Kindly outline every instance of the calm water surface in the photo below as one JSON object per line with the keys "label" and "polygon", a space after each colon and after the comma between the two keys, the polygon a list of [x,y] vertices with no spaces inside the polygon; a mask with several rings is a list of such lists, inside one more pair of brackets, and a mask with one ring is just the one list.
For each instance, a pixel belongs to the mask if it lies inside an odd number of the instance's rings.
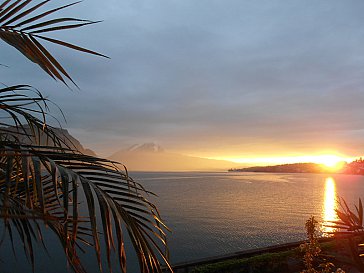
{"label": "calm water surface", "polygon": [[298,174],[244,173],[135,173],[134,177],[139,179],[147,188],[159,195],[159,199],[155,200],[166,223],[173,231],[169,239],[172,262],[177,262],[277,244],[305,239],[304,223],[312,214],[322,221],[335,220],[336,195],[343,197],[351,204],[356,203],[359,197],[364,195],[364,177],[348,175]]}
{"label": "calm water surface", "polygon": [[[335,220],[336,195],[343,197],[351,204],[357,203],[358,197],[364,197],[364,177],[348,175],[300,174],[237,173],[154,173],[138,172],[131,174],[148,189],[159,195],[159,199],[153,199],[157,204],[165,222],[172,230],[168,240],[170,248],[172,263],[179,262],[288,242],[305,239],[304,223],[312,214],[322,221]],[[39,252],[36,267],[39,272],[46,272],[65,273],[64,262],[62,251],[53,246],[47,245],[52,258],[47,258],[45,253]],[[31,272],[30,268],[26,262],[12,261],[8,258],[12,254],[6,253],[0,253],[0,272],[10,273],[19,272]],[[87,267],[90,272],[98,272],[94,260],[93,251],[86,256]],[[134,257],[128,256],[130,272],[139,272]],[[55,242],[51,237],[48,241]]]}

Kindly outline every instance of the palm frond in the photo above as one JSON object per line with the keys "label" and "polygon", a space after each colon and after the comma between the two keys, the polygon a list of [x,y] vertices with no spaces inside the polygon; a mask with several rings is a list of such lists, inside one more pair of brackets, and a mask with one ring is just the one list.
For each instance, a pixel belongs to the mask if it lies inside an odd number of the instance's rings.
{"label": "palm frond", "polygon": [[337,221],[333,221],[327,226],[331,226],[335,230],[331,233],[335,236],[346,236],[347,240],[345,241],[348,246],[350,250],[352,261],[360,271],[360,272],[364,272],[364,261],[361,259],[364,255],[362,246],[363,246],[364,233],[363,220],[363,208],[361,198],[359,198],[358,206],[355,205],[356,212],[350,209],[347,203],[344,198],[339,198],[338,203],[340,208],[336,210],[339,220]]}
{"label": "palm frond", "polygon": [[[147,193],[142,186],[134,181],[125,173],[117,169],[112,161],[85,155],[72,151],[62,150],[51,147],[15,144],[11,142],[1,141],[0,146],[0,152],[2,156],[0,162],[0,191],[3,195],[3,208],[2,213],[4,221],[18,218],[13,216],[14,209],[10,201],[15,199],[16,203],[40,216],[44,216],[47,223],[56,233],[63,245],[70,263],[76,272],[83,272],[83,268],[77,253],[79,245],[92,244],[95,248],[98,261],[101,267],[101,240],[98,230],[102,230],[108,265],[111,267],[111,253],[116,246],[121,269],[126,273],[126,257],[123,235],[126,230],[134,246],[138,256],[141,272],[162,272],[158,256],[169,266],[168,258],[166,254],[165,232],[167,228],[163,223],[156,207],[145,198]],[[80,197],[85,195],[87,204],[85,219],[80,214]],[[30,219],[21,219],[29,223]],[[102,224],[98,225],[98,218]]]}
{"label": "palm frond", "polygon": [[352,211],[347,204],[347,203],[343,198],[339,198],[338,201],[339,209],[335,209],[339,219],[339,221],[329,221],[329,225],[335,229],[334,234],[348,233],[364,233],[363,220],[363,208],[361,199],[359,198],[358,206],[355,205],[356,212]]}
{"label": "palm frond", "polygon": [[[47,125],[47,117],[51,117],[58,122],[58,120],[49,114],[49,109],[48,104],[51,103],[47,98],[43,97],[39,91],[27,85],[17,85],[0,88],[0,108],[1,112],[0,119],[0,139],[5,140],[12,140],[21,143],[36,143],[39,145],[42,143],[46,145],[54,145],[57,147],[62,147],[71,149],[75,149],[75,147],[69,139],[64,135],[55,132],[55,128],[51,126]],[[62,111],[59,112],[63,115]]]}
{"label": "palm frond", "polygon": [[[0,182],[0,217],[13,243],[13,234],[17,232],[24,247],[24,251],[34,267],[34,256],[33,245],[35,241],[43,241],[40,225],[44,224],[54,232],[62,244],[68,261],[76,273],[85,273],[84,268],[78,254],[85,246],[93,246],[101,270],[102,258],[104,254],[111,271],[111,253],[116,249],[122,271],[126,273],[126,253],[124,247],[124,237],[127,232],[136,251],[142,273],[161,272],[161,258],[171,270],[168,260],[165,231],[169,230],[163,223],[156,207],[147,198],[150,193],[128,176],[127,172],[119,170],[114,162],[99,158],[85,155],[74,149],[69,141],[59,136],[53,127],[46,125],[49,101],[38,91],[27,85],[16,85],[0,89]],[[50,17],[59,11],[79,3],[75,2],[44,11],[41,9],[51,1],[23,0],[4,0],[0,5],[0,39],[18,50],[52,77],[66,84],[68,80],[75,83],[63,67],[40,41],[44,41],[90,54],[107,57],[94,51],[60,40],[45,36],[48,33],[82,27],[98,22],[68,17]],[[42,134],[48,138],[44,144],[41,138]],[[105,247],[106,254],[101,253]]]}
{"label": "palm frond", "polygon": [[[61,81],[67,85],[65,78],[77,86],[70,76],[58,61],[54,57],[39,41],[41,39],[59,45],[83,52],[104,57],[108,56],[63,41],[40,35],[39,34],[82,27],[88,25],[100,22],[67,17],[63,17],[54,19],[47,19],[45,18],[61,10],[72,6],[80,2],[75,2],[42,12],[39,10],[44,6],[51,1],[49,0],[41,2],[34,0],[5,0],[0,6],[0,39],[17,49],[30,60],[38,65],[48,74],[53,78]],[[28,5],[39,2],[30,7]]]}

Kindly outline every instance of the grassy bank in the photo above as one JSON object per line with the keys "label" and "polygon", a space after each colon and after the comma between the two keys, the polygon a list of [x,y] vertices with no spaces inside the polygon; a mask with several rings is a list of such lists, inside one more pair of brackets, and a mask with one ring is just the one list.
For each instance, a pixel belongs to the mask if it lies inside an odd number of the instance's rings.
{"label": "grassy bank", "polygon": [[[190,273],[277,273],[284,272],[291,273],[304,271],[303,254],[298,247],[292,249],[273,253],[266,253],[246,258],[236,259],[231,259],[219,262],[198,266],[193,269]],[[322,259],[332,262],[339,266],[348,268],[348,266],[342,263],[338,263],[335,253],[337,252],[337,242],[333,240],[331,241],[320,244],[323,251]]]}
{"label": "grassy bank", "polygon": [[293,250],[276,253],[269,253],[256,256],[248,258],[238,259],[229,260],[220,262],[197,267],[190,273],[223,273],[227,272],[231,273],[240,272],[238,273],[263,272],[271,273],[282,272],[288,272],[289,268],[288,263],[288,259],[297,255],[296,250]]}

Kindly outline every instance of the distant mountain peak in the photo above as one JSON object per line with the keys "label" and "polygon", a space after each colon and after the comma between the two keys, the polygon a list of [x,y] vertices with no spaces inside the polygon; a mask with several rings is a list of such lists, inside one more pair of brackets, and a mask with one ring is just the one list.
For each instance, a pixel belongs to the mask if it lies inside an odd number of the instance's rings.
{"label": "distant mountain peak", "polygon": [[142,152],[157,153],[164,152],[164,149],[160,146],[154,143],[150,142],[151,143],[135,144],[126,149],[129,152]]}
{"label": "distant mountain peak", "polygon": [[165,150],[160,146],[154,143],[144,143],[142,144],[136,144],[131,146],[127,149],[122,149],[116,152],[109,157],[111,160],[123,163],[129,170],[136,171],[209,171],[213,170],[218,171],[222,171],[239,166],[241,165],[233,162],[219,160],[215,160],[203,158],[184,155],[176,153],[171,153]]}

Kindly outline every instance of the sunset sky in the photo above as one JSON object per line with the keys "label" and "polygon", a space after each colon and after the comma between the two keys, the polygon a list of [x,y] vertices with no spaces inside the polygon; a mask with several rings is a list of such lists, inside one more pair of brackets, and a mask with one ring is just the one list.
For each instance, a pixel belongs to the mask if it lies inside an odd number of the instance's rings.
{"label": "sunset sky", "polygon": [[251,1],[239,0],[143,0],[87,0],[62,14],[95,20],[105,20],[102,23],[73,31],[62,32],[52,36],[107,54],[112,60],[104,59],[50,46],[81,88],[71,91],[61,84],[55,82],[11,47],[1,46],[1,60],[11,68],[0,67],[1,73],[7,84],[29,83],[38,88],[61,107],[67,118],[66,128],[86,146],[105,156],[135,143],[155,142],[172,152],[204,157],[258,162],[277,158],[281,161],[327,155],[349,158],[364,154],[364,0],[281,0]]}

